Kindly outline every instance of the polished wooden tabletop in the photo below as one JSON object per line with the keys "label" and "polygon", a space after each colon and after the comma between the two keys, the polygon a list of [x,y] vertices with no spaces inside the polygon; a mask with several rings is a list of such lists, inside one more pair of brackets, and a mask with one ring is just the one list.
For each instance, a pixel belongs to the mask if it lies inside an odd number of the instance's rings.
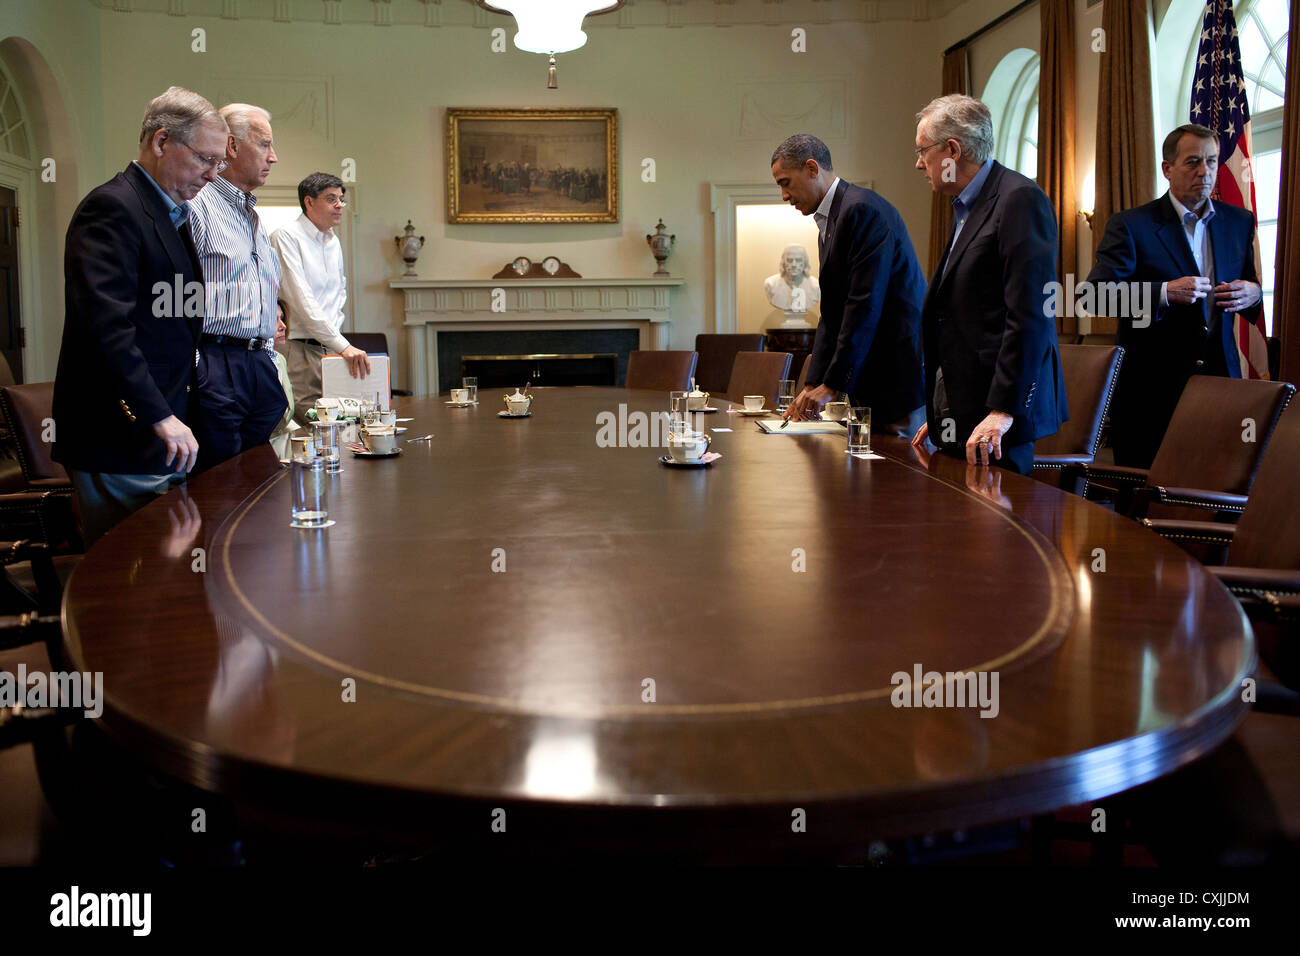
{"label": "polished wooden tabletop", "polygon": [[[531,418],[499,419],[500,393],[482,392],[478,407],[452,408],[441,399],[410,401],[398,411],[414,418],[401,457],[346,460],[330,484],[330,529],[291,529],[288,476],[267,447],[241,455],[137,513],[96,544],[73,576],[65,598],[66,650],[74,667],[104,673],[105,729],[159,768],[210,790],[354,820],[381,817],[395,832],[414,832],[441,810],[481,822],[486,808],[513,808],[535,835],[588,820],[584,838],[625,843],[703,833],[790,840],[792,812],[805,811],[809,838],[832,844],[1010,818],[1100,798],[1157,777],[1213,749],[1245,714],[1239,684],[1255,668],[1253,637],[1234,600],[1196,561],[1139,525],[1040,482],[938,456],[927,460],[902,440],[874,437],[875,460],[848,456],[844,434],[768,435],[739,414],[701,416],[721,457],[707,469],[666,468],[660,447],[604,447],[606,438],[650,439],[641,415],[667,406],[661,393],[586,388],[537,390]],[[895,706],[896,675],[980,670],[997,693],[993,706]]]}

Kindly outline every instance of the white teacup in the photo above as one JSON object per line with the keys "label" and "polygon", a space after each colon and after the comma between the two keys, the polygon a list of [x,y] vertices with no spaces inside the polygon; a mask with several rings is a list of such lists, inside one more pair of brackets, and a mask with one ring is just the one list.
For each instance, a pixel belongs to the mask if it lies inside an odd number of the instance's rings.
{"label": "white teacup", "polygon": [[390,454],[396,449],[396,436],[394,428],[390,426],[372,426],[365,426],[361,431],[363,441],[368,451],[377,454]]}
{"label": "white teacup", "polygon": [[848,417],[849,404],[846,402],[828,402],[823,408],[821,414],[822,420],[839,422]]}
{"label": "white teacup", "polygon": [[326,400],[317,400],[315,407],[317,415],[317,420],[323,422],[334,422],[339,419],[340,409],[336,401],[329,401],[327,405]]}
{"label": "white teacup", "polygon": [[687,397],[689,411],[698,411],[706,407],[709,399],[709,393],[698,389],[689,393]]}
{"label": "white teacup", "polygon": [[668,439],[669,452],[674,460],[684,462],[696,461],[705,454],[711,442],[711,436],[697,432],[688,432],[683,434],[669,434]]}
{"label": "white teacup", "polygon": [[450,391],[450,400],[455,403],[468,403],[469,399],[469,393],[467,388],[452,388]]}
{"label": "white teacup", "polygon": [[759,395],[744,395],[743,400],[745,410],[755,412],[763,409],[765,401],[765,396]]}

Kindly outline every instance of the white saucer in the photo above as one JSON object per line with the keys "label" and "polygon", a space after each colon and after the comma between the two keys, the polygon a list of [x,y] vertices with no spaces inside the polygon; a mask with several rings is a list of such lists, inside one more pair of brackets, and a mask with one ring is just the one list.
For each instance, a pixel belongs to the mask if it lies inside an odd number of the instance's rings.
{"label": "white saucer", "polygon": [[478,403],[468,402],[458,402],[446,401],[445,404],[451,406],[460,408],[469,407]]}
{"label": "white saucer", "polygon": [[742,408],[737,408],[736,412],[740,414],[753,417],[754,416],[773,414],[774,410],[765,409],[755,410],[749,410]]}
{"label": "white saucer", "polygon": [[408,417],[406,418],[397,418],[395,422],[412,422],[416,419]]}
{"label": "white saucer", "polygon": [[705,406],[697,409],[688,409],[688,412],[692,414],[710,414],[719,412],[719,407],[709,406]]}
{"label": "white saucer", "polygon": [[661,456],[659,460],[664,464],[668,466],[690,468],[707,467],[711,465],[712,461],[706,462],[700,459],[680,461],[666,455],[667,456]]}
{"label": "white saucer", "polygon": [[395,427],[395,434],[401,434],[406,433],[407,429],[404,425],[399,427]]}
{"label": "white saucer", "polygon": [[500,411],[496,414],[501,418],[514,418],[531,417],[531,411],[520,413],[513,413],[506,411]]}

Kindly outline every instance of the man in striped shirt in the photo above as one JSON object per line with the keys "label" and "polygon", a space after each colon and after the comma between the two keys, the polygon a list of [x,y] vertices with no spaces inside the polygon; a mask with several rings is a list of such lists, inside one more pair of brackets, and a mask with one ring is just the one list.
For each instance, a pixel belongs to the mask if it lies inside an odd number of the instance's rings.
{"label": "man in striped shirt", "polygon": [[191,204],[194,238],[206,280],[206,307],[201,340],[199,441],[201,468],[209,468],[249,448],[266,443],[288,404],[278,378],[273,355],[280,267],[256,210],[253,191],[264,184],[277,157],[274,150],[269,112],[247,104],[229,104],[219,111],[230,127],[226,155],[228,165],[222,174],[200,192]]}

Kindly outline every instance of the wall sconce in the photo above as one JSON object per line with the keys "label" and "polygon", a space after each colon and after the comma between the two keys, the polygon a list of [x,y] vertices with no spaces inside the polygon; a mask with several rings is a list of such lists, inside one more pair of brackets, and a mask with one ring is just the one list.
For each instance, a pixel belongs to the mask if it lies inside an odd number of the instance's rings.
{"label": "wall sconce", "polygon": [[1095,170],[1089,172],[1082,182],[1079,211],[1078,215],[1086,221],[1090,229],[1092,228],[1095,209]]}

